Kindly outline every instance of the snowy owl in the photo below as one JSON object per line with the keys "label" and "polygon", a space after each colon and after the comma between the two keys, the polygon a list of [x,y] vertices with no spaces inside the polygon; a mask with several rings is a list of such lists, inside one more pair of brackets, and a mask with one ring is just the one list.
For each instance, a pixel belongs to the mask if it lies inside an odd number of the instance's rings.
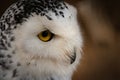
{"label": "snowy owl", "polygon": [[76,18],[77,12],[75,8],[67,3],[61,0],[19,0],[8,8],[5,13],[4,13],[0,19],[0,80],[71,80],[72,75],[75,70],[81,56],[82,38],[78,23]]}

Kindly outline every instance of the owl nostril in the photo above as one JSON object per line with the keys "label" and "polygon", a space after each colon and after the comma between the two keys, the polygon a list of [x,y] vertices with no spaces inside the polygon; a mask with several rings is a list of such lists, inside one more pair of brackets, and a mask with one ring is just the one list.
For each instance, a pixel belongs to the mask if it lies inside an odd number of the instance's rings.
{"label": "owl nostril", "polygon": [[70,56],[71,62],[69,63],[73,64],[75,62],[76,58],[76,51],[74,49],[74,52],[72,56]]}

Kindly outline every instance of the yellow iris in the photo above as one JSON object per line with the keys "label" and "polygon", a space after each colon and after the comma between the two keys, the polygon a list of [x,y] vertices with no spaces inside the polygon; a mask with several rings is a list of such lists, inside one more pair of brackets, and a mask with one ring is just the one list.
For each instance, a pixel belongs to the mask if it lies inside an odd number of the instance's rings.
{"label": "yellow iris", "polygon": [[45,30],[47,31],[44,31],[38,34],[38,37],[41,41],[46,42],[50,41],[53,37],[53,32],[52,34],[49,30]]}

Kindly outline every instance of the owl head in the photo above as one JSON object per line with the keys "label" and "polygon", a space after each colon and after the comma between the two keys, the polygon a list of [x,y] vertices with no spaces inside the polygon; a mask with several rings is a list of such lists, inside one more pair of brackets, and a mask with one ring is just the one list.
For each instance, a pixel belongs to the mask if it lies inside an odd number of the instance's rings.
{"label": "owl head", "polygon": [[[3,15],[0,20],[1,25],[0,32],[3,35],[8,36],[5,40],[2,36],[0,39],[2,41],[6,40],[5,41],[9,43],[10,46],[7,46],[6,49],[1,49],[5,47],[4,46],[0,46],[1,47],[0,54],[4,54],[6,56],[10,56],[13,58],[7,58],[7,63],[10,59],[13,63],[9,63],[9,65],[11,69],[5,71],[13,71],[14,75],[14,71],[16,68],[16,73],[17,77],[15,76],[13,77],[26,78],[26,75],[29,79],[28,75],[30,75],[30,80],[34,80],[36,79],[31,79],[31,75],[35,77],[39,80],[70,80],[71,76],[72,75],[74,70],[75,70],[81,56],[82,40],[80,28],[77,21],[77,13],[76,9],[72,6],[61,0],[21,0],[11,6],[10,7]],[[9,31],[9,34],[5,33]],[[7,45],[9,44],[5,44],[3,45]],[[11,75],[9,74],[10,75],[6,77],[8,77]],[[18,66],[19,63],[19,68]]]}

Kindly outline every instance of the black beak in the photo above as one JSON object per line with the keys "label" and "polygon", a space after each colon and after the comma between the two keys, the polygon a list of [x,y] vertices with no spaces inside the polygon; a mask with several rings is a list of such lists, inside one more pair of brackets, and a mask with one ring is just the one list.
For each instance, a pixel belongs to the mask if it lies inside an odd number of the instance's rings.
{"label": "black beak", "polygon": [[75,49],[73,55],[70,56],[70,61],[71,59],[70,63],[73,64],[75,62],[76,58],[76,52]]}

